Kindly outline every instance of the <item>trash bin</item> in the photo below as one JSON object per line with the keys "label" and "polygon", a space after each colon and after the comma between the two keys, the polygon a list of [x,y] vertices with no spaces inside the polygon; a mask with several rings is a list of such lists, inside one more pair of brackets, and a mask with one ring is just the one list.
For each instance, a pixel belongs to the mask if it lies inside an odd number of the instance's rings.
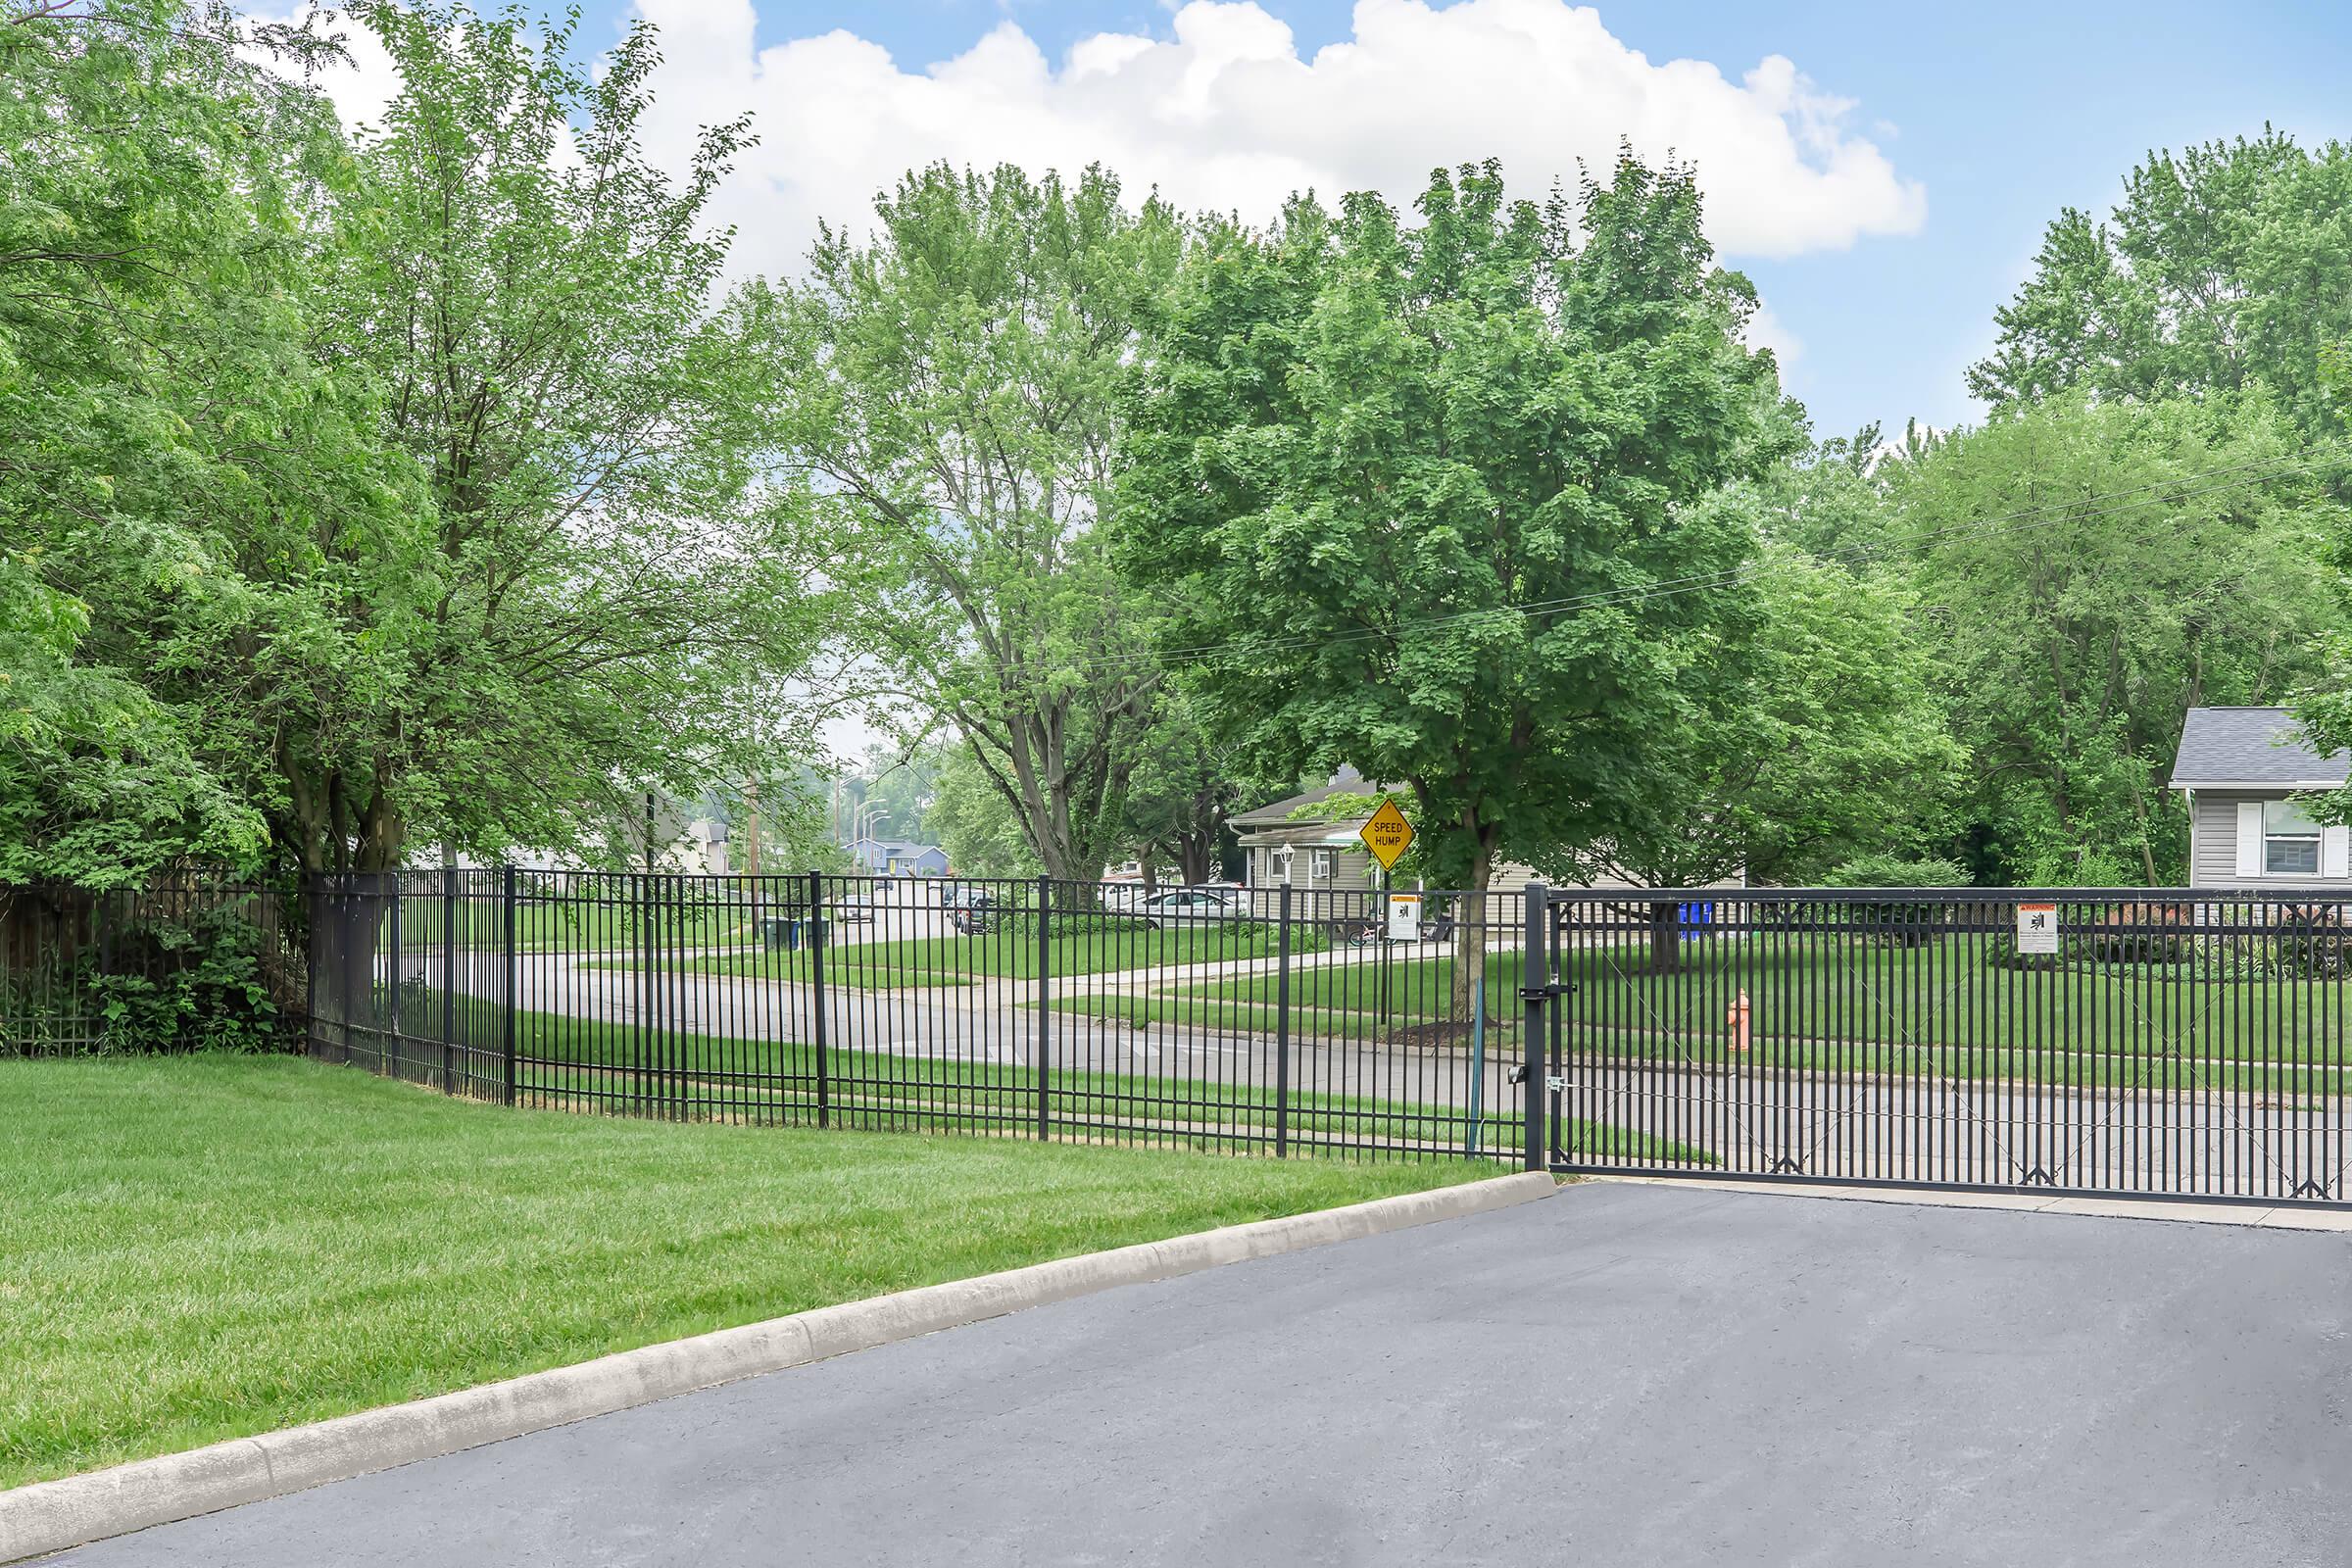
{"label": "trash bin", "polygon": [[760,923],[763,946],[769,951],[794,951],[798,949],[800,936],[800,921],[782,917],[763,918]]}

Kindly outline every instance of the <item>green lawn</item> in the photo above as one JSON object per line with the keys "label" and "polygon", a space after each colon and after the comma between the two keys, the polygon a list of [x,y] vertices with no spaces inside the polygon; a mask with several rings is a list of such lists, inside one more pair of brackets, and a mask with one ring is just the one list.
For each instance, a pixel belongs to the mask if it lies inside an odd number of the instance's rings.
{"label": "green lawn", "polygon": [[[2303,1094],[2352,1090],[2352,984],[2295,976],[2226,979],[2180,966],[2076,963],[2054,971],[1987,966],[1977,944],[1946,937],[1922,947],[1770,938],[1687,944],[1679,971],[1649,974],[1641,945],[1565,948],[1560,967],[1576,989],[1566,1000],[1565,1043],[1572,1053],[1666,1061],[2036,1080],[2091,1087],[2120,1085]],[[1368,958],[1293,974],[1291,1026],[1298,1036],[1365,1040],[1452,1016],[1450,956],[1391,960],[1386,971]],[[1069,1011],[1269,1033],[1277,1026],[1273,976],[1250,976],[1156,990],[1147,998],[1058,998],[1055,1005]],[[1506,969],[1490,958],[1488,1038],[1517,1053],[1516,956]],[[1726,1021],[1740,991],[1750,998],[1751,1050],[1733,1052]]]}
{"label": "green lawn", "polygon": [[[1333,962],[1295,969],[1290,984],[1292,1028],[1302,1035],[1369,1041],[1416,1025],[1460,1021],[1453,1001],[1453,956],[1418,956],[1416,948],[1375,947],[1344,953]],[[1162,987],[1148,999],[1057,998],[1055,1006],[1081,1011],[1102,1008],[1167,1022],[1196,1021],[1270,1033],[1278,1024],[1278,976],[1267,974],[1219,979],[1190,986]],[[1516,995],[1522,959],[1515,951],[1486,956],[1486,1033],[1491,1042],[1506,1034],[1515,1043],[1522,1015]]]}
{"label": "green lawn", "polygon": [[1976,944],[1946,937],[1912,950],[1882,944],[1762,940],[1693,944],[1679,974],[1647,974],[1639,948],[1572,949],[1563,966],[1577,986],[1569,1015],[1581,1047],[1652,1051],[1666,1045],[1698,1058],[1724,1054],[1729,1009],[1742,989],[1749,995],[1752,1040],[1775,1058],[1815,1064],[1871,1066],[1908,1055],[1936,1061],[1940,1069],[1977,1077],[2025,1071],[2043,1078],[2101,1073],[2100,1081],[2138,1080],[2170,1059],[2319,1068],[2323,1080],[2352,1062],[2352,988],[2340,981],[2296,977],[2227,980],[2179,966],[2076,963],[2054,971],[1988,966]]}
{"label": "green lawn", "polygon": [[[868,940],[839,926],[825,956],[826,983],[861,989],[954,986],[991,977],[1035,978],[1039,968],[1035,930],[1009,922],[984,934]],[[1162,930],[1123,921],[1051,938],[1046,958],[1049,975],[1059,976],[1275,957],[1277,936],[1268,924],[1236,921]],[[812,955],[803,950],[731,952],[660,959],[660,968],[771,980],[806,981],[812,977]],[[640,961],[622,954],[590,964],[597,968],[632,968]],[[1294,952],[1305,954],[1316,934],[1294,931]]]}
{"label": "green lawn", "polygon": [[[1465,1108],[1411,1100],[1323,1093],[1301,1082],[1279,1108],[1269,1061],[1225,1082],[1138,1072],[1118,1055],[1119,1040],[1062,1038],[1048,1079],[1045,1117],[1055,1139],[1209,1148],[1262,1149],[1280,1123],[1300,1155],[1369,1145],[1451,1152],[1516,1148],[1523,1134],[1516,1110],[1490,1110],[1474,1129]],[[525,1010],[516,1014],[518,1101],[552,1107],[803,1125],[814,1120],[820,1097],[816,1052],[811,1044],[663,1031],[643,1038],[629,1025]],[[865,1129],[1032,1134],[1038,1115],[1038,1074],[1027,1065],[832,1048],[826,1054],[823,1098],[832,1124]],[[1625,1153],[1704,1162],[1704,1153],[1610,1127],[1592,1126],[1585,1133],[1592,1147]],[[463,1054],[456,1065],[485,1089],[503,1078],[503,1059],[484,1050]],[[439,1047],[412,1041],[407,1053],[424,1080],[438,1084]],[[477,1005],[474,1039],[498,1039],[494,1010]],[[1511,1062],[1498,1054],[1490,1061],[1495,1100]],[[424,1016],[439,1017],[428,998]]]}
{"label": "green lawn", "polygon": [[[516,948],[522,953],[625,953],[644,944],[649,926],[656,945],[668,948],[748,942],[754,934],[752,906],[746,902],[657,903],[649,906],[627,899],[553,899],[519,897],[515,911]],[[438,951],[450,933],[452,912],[458,946],[466,951],[504,951],[504,910],[495,896],[462,898],[452,908],[435,896],[411,893],[401,901],[400,946],[404,952]],[[379,920],[378,943],[388,950],[392,933],[388,900]],[[762,919],[778,913],[773,906],[763,902],[757,912]]]}
{"label": "green lawn", "polygon": [[595,1119],[474,1104],[292,1058],[199,1057],[0,1063],[0,1097],[13,1110],[0,1167],[0,1487],[440,1392],[780,1313],[1084,1251],[1489,1175],[1484,1163],[1277,1162],[1067,1146]]}

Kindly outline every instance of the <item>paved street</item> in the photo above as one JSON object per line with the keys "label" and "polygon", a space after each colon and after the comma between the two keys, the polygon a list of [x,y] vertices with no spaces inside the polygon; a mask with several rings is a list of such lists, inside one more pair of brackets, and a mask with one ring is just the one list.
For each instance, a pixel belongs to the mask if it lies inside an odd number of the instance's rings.
{"label": "paved street", "polygon": [[2351,1467],[2352,1253],[2343,1235],[1600,1184],[1508,1211],[1128,1289],[995,1320],[100,1544],[57,1559],[73,1568],[305,1568],[317,1564],[1217,1563],[1998,1564],[2334,1565],[2352,1532]]}

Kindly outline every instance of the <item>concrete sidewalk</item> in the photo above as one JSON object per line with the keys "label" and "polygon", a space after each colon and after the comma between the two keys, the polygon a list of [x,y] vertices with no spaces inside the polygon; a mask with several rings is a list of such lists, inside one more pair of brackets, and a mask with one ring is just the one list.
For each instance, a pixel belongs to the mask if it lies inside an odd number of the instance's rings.
{"label": "concrete sidewalk", "polygon": [[2352,1403],[2352,1252],[2336,1235],[1607,1181],[1518,1208],[1047,1306],[134,1536],[53,1559],[81,1568],[141,1564],[769,1563],[1543,1563],[2335,1564],[2351,1537]]}

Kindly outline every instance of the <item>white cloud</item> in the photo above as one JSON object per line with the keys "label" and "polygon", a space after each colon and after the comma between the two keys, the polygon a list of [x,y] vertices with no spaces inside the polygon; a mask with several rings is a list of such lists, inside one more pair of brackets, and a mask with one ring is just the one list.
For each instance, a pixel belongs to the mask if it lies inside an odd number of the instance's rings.
{"label": "white cloud", "polygon": [[1749,319],[1744,337],[1750,350],[1771,350],[1784,375],[1803,352],[1802,340],[1765,304],[1760,304]]}
{"label": "white cloud", "polygon": [[[738,226],[737,270],[795,272],[819,218],[862,228],[874,196],[907,169],[934,161],[1074,171],[1098,160],[1118,172],[1135,196],[1153,185],[1182,208],[1229,210],[1262,221],[1294,191],[1374,188],[1406,205],[1435,167],[1497,156],[1516,188],[1533,195],[1576,176],[1578,162],[1605,171],[1622,136],[1652,161],[1673,153],[1697,163],[1711,236],[1728,256],[1785,257],[1920,229],[1926,194],[1847,121],[1855,106],[1817,88],[1788,58],[1770,55],[1735,81],[1705,61],[1653,63],[1610,34],[1596,11],[1554,0],[1357,0],[1351,37],[1301,57],[1290,28],[1250,0],[1193,0],[1173,13],[1166,37],[1103,32],[1078,41],[1057,66],[1009,19],[955,58],[913,71],[847,28],[756,49],[752,0],[636,0],[662,34],[648,150],[662,165],[683,168],[699,125],[750,110],[760,138],[716,199],[714,217]],[[368,58],[353,81],[329,83],[346,118],[368,118],[383,101],[385,72]],[[1759,324],[1759,340],[1794,349],[1785,332]]]}
{"label": "white cloud", "polygon": [[[320,73],[317,80],[332,102],[342,122],[348,126],[378,123],[387,105],[398,92],[401,78],[389,53],[369,30],[347,18],[335,17],[326,21],[322,33],[341,38],[348,62]],[[305,4],[246,7],[246,14],[263,23],[299,23],[318,8]]]}
{"label": "white cloud", "polygon": [[662,29],[665,62],[657,80],[656,152],[667,163],[684,159],[697,123],[749,108],[760,138],[720,199],[721,217],[741,227],[739,267],[770,272],[793,271],[819,217],[862,226],[873,196],[906,169],[936,160],[1074,171],[1095,160],[1113,168],[1136,194],[1153,185],[1183,208],[1233,210],[1262,220],[1293,191],[1372,188],[1408,203],[1434,167],[1496,155],[1518,188],[1537,195],[1586,165],[1606,169],[1622,135],[1652,160],[1674,153],[1697,162],[1711,234],[1727,255],[1776,257],[1849,246],[1863,236],[1916,232],[1925,220],[1925,191],[1847,122],[1852,104],[1820,91],[1788,58],[1769,56],[1735,82],[1704,61],[1653,63],[1610,34],[1597,12],[1552,0],[1470,0],[1438,9],[1420,0],[1357,0],[1351,38],[1301,58],[1290,27],[1250,0],[1194,0],[1174,13],[1167,37],[1105,33],[1080,40],[1056,67],[1013,22],[1003,22],[959,56],[916,71],[847,29],[754,49],[751,0],[637,0]]}

